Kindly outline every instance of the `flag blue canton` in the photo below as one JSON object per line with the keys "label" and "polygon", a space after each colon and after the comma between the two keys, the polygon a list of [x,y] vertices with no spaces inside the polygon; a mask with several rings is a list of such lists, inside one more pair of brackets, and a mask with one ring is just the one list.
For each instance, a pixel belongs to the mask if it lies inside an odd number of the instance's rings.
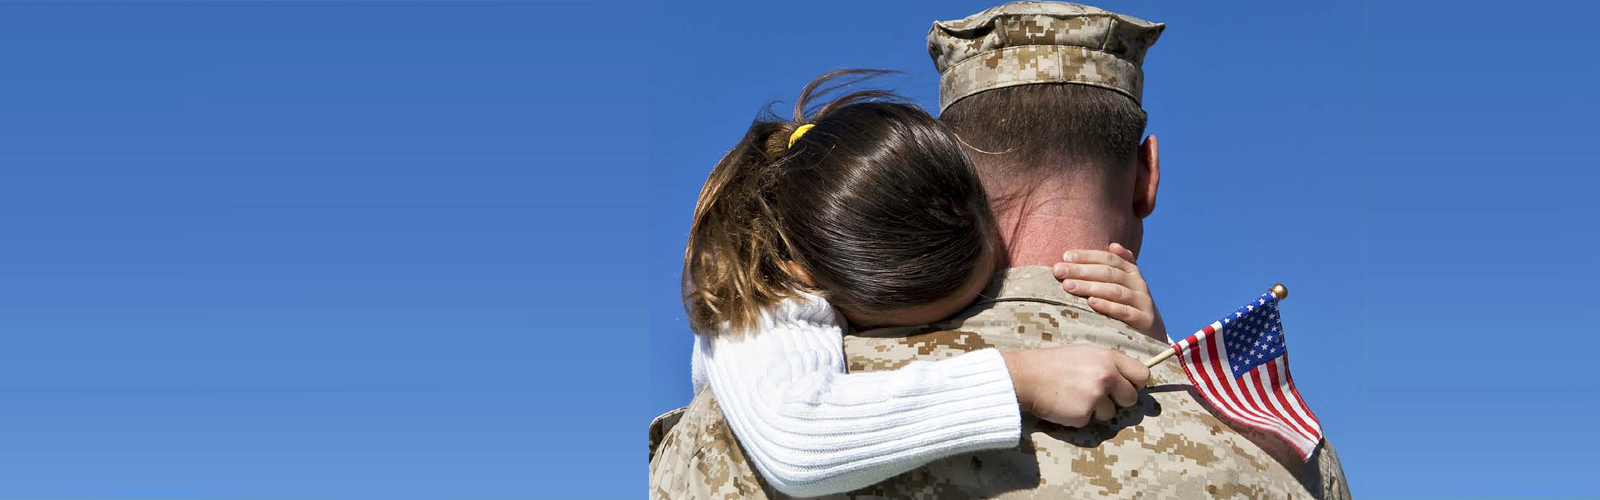
{"label": "flag blue canton", "polygon": [[1228,355],[1228,364],[1234,377],[1240,377],[1251,370],[1287,353],[1276,297],[1267,292],[1253,304],[1246,305],[1222,320],[1221,339],[1226,347]]}

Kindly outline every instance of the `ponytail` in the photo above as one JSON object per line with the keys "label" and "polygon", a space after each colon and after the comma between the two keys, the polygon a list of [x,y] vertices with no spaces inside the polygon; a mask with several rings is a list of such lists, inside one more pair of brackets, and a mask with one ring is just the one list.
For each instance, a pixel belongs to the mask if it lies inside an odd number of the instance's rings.
{"label": "ponytail", "polygon": [[705,183],[696,205],[685,256],[683,290],[691,327],[702,334],[713,335],[723,330],[744,331],[754,328],[762,307],[794,295],[797,281],[785,263],[789,252],[778,227],[779,223],[766,199],[765,191],[772,182],[772,174],[787,149],[788,137],[796,127],[791,124],[759,121],[753,124],[739,144],[718,162]]}

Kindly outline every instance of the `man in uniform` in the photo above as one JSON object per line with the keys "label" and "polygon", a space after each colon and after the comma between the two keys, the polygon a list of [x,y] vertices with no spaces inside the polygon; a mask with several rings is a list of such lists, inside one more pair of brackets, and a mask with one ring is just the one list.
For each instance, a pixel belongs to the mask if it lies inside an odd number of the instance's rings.
{"label": "man in uniform", "polygon": [[[1168,348],[1165,339],[1152,338],[1094,311],[1084,299],[1064,292],[1059,277],[1083,271],[1070,264],[1052,267],[1068,249],[1102,249],[1115,240],[1138,252],[1143,232],[1142,220],[1154,210],[1159,168],[1155,137],[1142,138],[1146,118],[1140,106],[1143,55],[1165,26],[1087,6],[1053,2],[1014,2],[956,21],[935,22],[927,41],[941,77],[941,119],[963,138],[992,198],[1010,260],[978,302],[951,319],[922,327],[879,329],[845,337],[851,372],[895,369],[914,360],[942,359],[989,346],[1004,351],[1080,343],[1103,346],[1143,360]],[[1334,450],[1326,441],[1304,462],[1272,438],[1228,425],[1199,402],[1177,362],[1153,367],[1150,384],[1136,405],[1119,410],[1114,420],[1070,429],[1024,415],[1019,447],[951,456],[864,489],[824,498],[1194,498],[1348,498],[1349,490]],[[687,409],[663,416],[651,426],[650,494],[652,498],[783,498],[753,471],[709,391],[701,391]]]}

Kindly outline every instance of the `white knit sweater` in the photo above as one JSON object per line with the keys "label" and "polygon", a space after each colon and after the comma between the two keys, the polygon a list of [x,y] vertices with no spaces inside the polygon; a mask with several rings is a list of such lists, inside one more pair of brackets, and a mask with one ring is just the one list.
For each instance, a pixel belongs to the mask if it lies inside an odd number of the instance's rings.
{"label": "white knit sweater", "polygon": [[743,335],[696,336],[692,367],[696,392],[709,384],[735,436],[760,473],[776,489],[791,496],[816,496],[860,489],[950,454],[1015,446],[1020,438],[1020,415],[1016,394],[1000,352],[988,348],[937,362],[917,361],[894,371],[847,374],[842,342],[842,319],[828,303],[817,296],[785,301],[765,311],[756,331]]}

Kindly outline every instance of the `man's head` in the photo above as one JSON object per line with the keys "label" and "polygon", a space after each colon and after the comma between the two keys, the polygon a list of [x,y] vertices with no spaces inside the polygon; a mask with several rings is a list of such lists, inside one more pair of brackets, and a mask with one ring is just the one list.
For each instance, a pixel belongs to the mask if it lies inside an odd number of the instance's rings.
{"label": "man's head", "polygon": [[960,20],[936,22],[928,37],[930,52],[941,75],[941,120],[963,139],[993,201],[1014,265],[1047,264],[1065,248],[1101,248],[1113,240],[1137,251],[1142,239],[1142,219],[1153,211],[1160,170],[1154,137],[1141,142],[1147,117],[1139,104],[1143,86],[1142,62],[1145,51],[1159,36],[1165,26],[1082,5],[1053,2],[1012,2]]}

